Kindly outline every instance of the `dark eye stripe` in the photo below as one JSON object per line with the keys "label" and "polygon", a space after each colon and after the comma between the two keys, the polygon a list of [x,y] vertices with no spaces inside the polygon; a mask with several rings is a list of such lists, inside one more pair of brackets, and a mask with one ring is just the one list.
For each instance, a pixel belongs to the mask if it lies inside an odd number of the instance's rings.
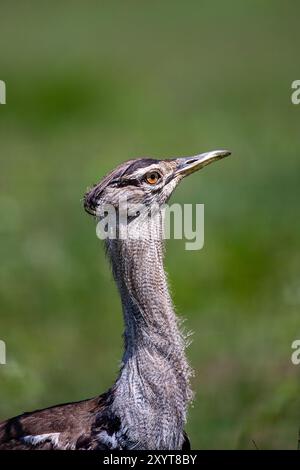
{"label": "dark eye stripe", "polygon": [[123,179],[122,179],[114,181],[112,182],[118,187],[133,186],[137,186],[141,183],[140,182],[138,179],[134,178],[130,179],[131,178],[125,178]]}

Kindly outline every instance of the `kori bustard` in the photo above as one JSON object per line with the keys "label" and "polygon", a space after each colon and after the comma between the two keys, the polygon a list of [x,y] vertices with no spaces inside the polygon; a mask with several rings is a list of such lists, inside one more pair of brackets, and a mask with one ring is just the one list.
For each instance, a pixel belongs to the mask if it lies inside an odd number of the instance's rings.
{"label": "kori bustard", "polygon": [[[231,153],[225,150],[216,150],[192,157],[159,160],[144,158],[127,161],[116,168],[85,194],[84,202],[85,210],[102,221],[112,207],[123,216],[115,219],[119,221],[114,236],[108,236],[105,241],[107,253],[121,298],[125,325],[124,342],[124,352],[121,369],[116,381],[109,391],[95,398],[56,406],[20,415],[0,424],[0,449],[75,449],[100,450],[123,449],[189,449],[189,441],[184,430],[188,404],[192,396],[190,385],[191,370],[185,356],[185,341],[174,312],[163,266],[162,207],[166,203],[179,182],[186,176]],[[121,236],[122,223],[127,229],[126,236]],[[129,213],[128,207],[139,206],[137,211]]]}

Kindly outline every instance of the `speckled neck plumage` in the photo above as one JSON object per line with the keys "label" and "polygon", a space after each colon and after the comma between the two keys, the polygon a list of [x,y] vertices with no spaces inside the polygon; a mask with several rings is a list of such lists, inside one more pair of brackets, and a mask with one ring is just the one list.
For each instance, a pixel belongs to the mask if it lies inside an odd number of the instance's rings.
{"label": "speckled neck plumage", "polygon": [[[193,156],[158,160],[151,158],[135,159],[122,163],[86,192],[84,199],[84,209],[100,221],[106,218],[107,206],[120,214],[125,214],[128,224],[118,221],[118,229],[129,226],[128,237],[106,240],[108,255],[111,261],[113,273],[120,292],[125,323],[125,348],[122,367],[116,382],[109,391],[94,398],[55,406],[16,416],[0,423],[0,449],[27,449],[126,450],[130,449],[161,450],[190,450],[189,440],[184,431],[188,403],[192,396],[190,385],[191,372],[185,356],[185,342],[173,309],[163,265],[163,208],[178,184],[183,178],[213,162],[230,155],[228,150],[216,150]],[[151,226],[149,227],[149,212],[151,212]],[[138,211],[130,210],[138,206]]]}
{"label": "speckled neck plumage", "polygon": [[127,439],[132,442],[132,446],[147,449],[182,449],[183,429],[186,419],[187,405],[192,396],[189,383],[191,372],[184,353],[185,342],[173,309],[163,265],[163,243],[161,239],[130,240],[109,240],[108,245],[108,254],[111,260],[113,273],[121,295],[125,325],[125,348],[122,367],[114,389],[113,411],[118,415]]}

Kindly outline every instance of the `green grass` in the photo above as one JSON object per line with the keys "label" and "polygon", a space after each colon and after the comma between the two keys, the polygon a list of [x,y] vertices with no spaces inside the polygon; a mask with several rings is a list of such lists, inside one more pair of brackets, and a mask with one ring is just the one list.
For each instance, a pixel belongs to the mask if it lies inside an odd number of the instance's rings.
{"label": "green grass", "polygon": [[188,354],[196,373],[192,386],[196,393],[187,428],[194,448],[254,448],[253,439],[259,448],[296,448],[300,423],[299,368],[290,362],[292,340],[299,338],[300,278],[299,228],[300,108],[291,104],[291,82],[299,77],[299,5],[293,1],[172,1],[143,3],[132,1],[26,3],[2,1],[0,21],[0,79],[7,81],[7,105],[0,107],[1,184],[0,209],[0,336],[7,344],[7,366],[0,366],[0,418],[61,402],[82,399],[104,391],[115,379],[121,354],[122,323],[119,300],[91,219],[83,212],[81,199],[85,189],[118,163],[133,156],[150,155],[154,157],[191,154],[216,148],[230,148],[234,155],[183,182],[172,201],[205,203],[205,248],[198,252],[186,252],[182,241],[168,241],[166,262],[177,311],[187,319],[186,325],[196,333]]}

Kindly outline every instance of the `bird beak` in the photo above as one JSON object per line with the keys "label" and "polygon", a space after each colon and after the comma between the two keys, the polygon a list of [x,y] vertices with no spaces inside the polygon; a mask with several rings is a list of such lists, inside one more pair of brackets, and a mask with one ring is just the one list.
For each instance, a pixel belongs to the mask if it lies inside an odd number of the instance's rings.
{"label": "bird beak", "polygon": [[232,153],[227,150],[215,150],[191,157],[184,157],[176,159],[177,167],[175,171],[175,175],[180,175],[183,177],[201,169],[205,166],[213,162],[228,156]]}

